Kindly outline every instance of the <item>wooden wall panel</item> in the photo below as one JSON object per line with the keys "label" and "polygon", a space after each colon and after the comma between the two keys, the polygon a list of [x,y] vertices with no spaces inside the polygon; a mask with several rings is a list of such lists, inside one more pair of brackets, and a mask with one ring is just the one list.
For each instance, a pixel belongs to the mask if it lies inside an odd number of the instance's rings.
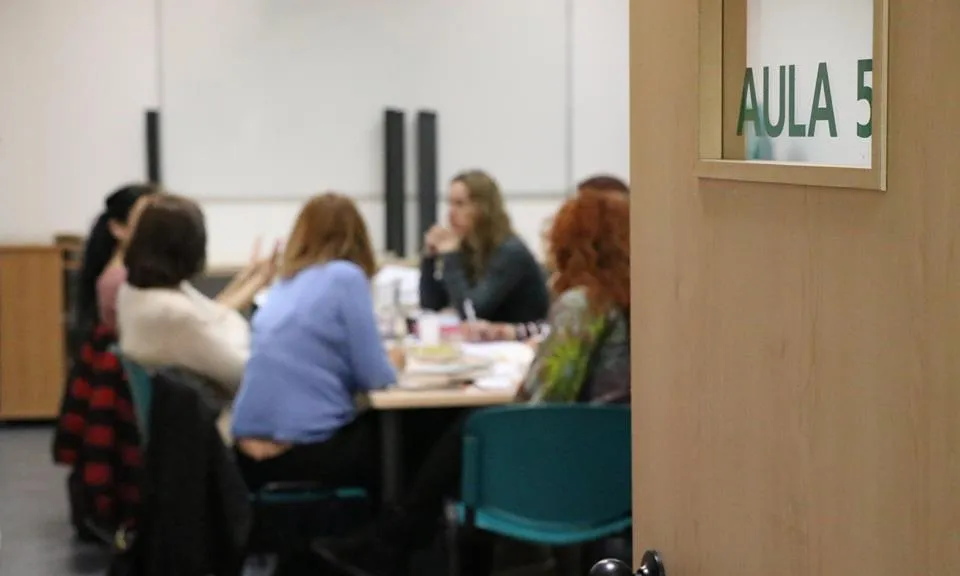
{"label": "wooden wall panel", "polygon": [[955,575],[960,573],[960,100],[960,74],[954,73],[960,48],[960,4],[954,0],[890,0],[888,192],[844,192],[823,188],[697,180],[693,170],[698,148],[698,0],[631,0],[631,98],[635,549],[660,548],[670,576],[746,576]]}
{"label": "wooden wall panel", "polygon": [[0,246],[0,419],[45,419],[57,416],[64,378],[65,354],[64,348],[63,265],[59,248],[52,246]]}

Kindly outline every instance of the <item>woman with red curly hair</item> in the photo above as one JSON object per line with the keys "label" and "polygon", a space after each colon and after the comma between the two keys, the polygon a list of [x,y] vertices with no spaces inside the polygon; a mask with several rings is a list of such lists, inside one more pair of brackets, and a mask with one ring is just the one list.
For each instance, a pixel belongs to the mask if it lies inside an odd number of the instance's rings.
{"label": "woman with red curly hair", "polygon": [[[519,399],[530,402],[623,402],[629,400],[629,363],[628,312],[630,303],[629,206],[624,194],[602,194],[586,189],[563,205],[550,231],[550,245],[557,267],[553,287],[557,294],[550,311],[550,332],[540,346],[533,364],[520,390]],[[405,558],[418,543],[426,542],[436,528],[446,498],[458,495],[464,416],[442,434],[418,472],[398,507],[387,511],[371,529],[364,530],[359,536],[337,541],[315,543],[314,550],[338,571],[353,576],[384,576],[405,563]],[[491,552],[489,540],[479,539],[461,547],[465,573],[484,574],[489,573]]]}
{"label": "woman with red curly hair", "polygon": [[629,399],[629,330],[630,284],[629,205],[627,198],[621,195],[592,193],[588,188],[565,203],[555,218],[549,237],[550,248],[556,268],[552,288],[556,295],[548,321],[550,327],[520,393],[522,399],[555,402],[591,401],[596,402],[621,402]]}

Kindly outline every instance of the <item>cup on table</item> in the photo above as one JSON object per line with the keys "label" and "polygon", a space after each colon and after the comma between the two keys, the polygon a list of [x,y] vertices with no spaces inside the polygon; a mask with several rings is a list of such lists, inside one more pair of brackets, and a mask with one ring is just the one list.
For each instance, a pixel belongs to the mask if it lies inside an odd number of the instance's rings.
{"label": "cup on table", "polygon": [[431,346],[440,344],[442,339],[442,324],[440,316],[434,313],[422,313],[417,321],[417,333],[420,343],[424,345]]}

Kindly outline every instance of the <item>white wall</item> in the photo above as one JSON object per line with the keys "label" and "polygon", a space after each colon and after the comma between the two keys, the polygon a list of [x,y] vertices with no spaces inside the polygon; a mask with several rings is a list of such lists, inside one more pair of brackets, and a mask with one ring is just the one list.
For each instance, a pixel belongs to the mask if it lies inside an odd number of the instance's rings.
{"label": "white wall", "polygon": [[84,231],[97,212],[107,191],[128,180],[143,180],[145,170],[143,123],[144,108],[157,104],[154,13],[152,0],[96,0],[88,2],[64,2],[57,0],[5,0],[0,3],[0,240],[49,241],[56,231]]}
{"label": "white wall", "polygon": [[[0,4],[0,188],[3,204],[0,233],[5,239],[45,240],[58,231],[84,231],[108,190],[125,181],[142,178],[144,171],[142,116],[144,108],[164,100],[164,115],[177,111],[168,98],[176,72],[168,69],[179,58],[168,52],[190,46],[185,39],[209,33],[206,24],[225,0],[190,1],[193,16],[178,15],[180,40],[158,51],[158,41],[172,32],[158,25],[156,0],[98,0],[76,7],[51,0],[6,0]],[[545,146],[554,152],[538,156],[528,174],[500,150],[500,169],[511,182],[504,182],[511,212],[521,233],[536,247],[540,223],[557,208],[567,183],[597,170],[628,175],[628,87],[627,0],[571,0],[573,19],[567,24],[573,43],[557,61],[566,62],[564,91],[540,108],[557,111],[532,123],[551,140],[570,134]],[[254,236],[285,234],[306,190],[292,189],[238,194],[182,190],[203,197],[210,230],[210,256],[214,265],[242,262]],[[407,31],[427,13],[447,18],[446,27],[433,20],[435,46],[429,76],[443,79],[442,70],[458,67],[458,50],[441,48],[456,45],[463,19],[484,17],[485,21],[525,21],[516,14],[516,3],[478,1],[473,9],[458,12],[439,10],[451,4],[433,0],[405,3],[365,0],[387,10],[391,17],[410,20]],[[440,108],[441,177],[467,162],[469,147],[460,134],[487,130],[483,118],[472,119],[459,112],[455,89],[440,92],[436,84],[397,103],[412,110],[421,105]],[[362,193],[360,202],[378,247],[383,245],[383,203],[370,194],[381,187],[374,170],[365,170],[369,182],[319,182],[318,187],[339,187]],[[225,42],[255,28],[263,13],[240,12],[234,27],[220,26]],[[163,0],[163,24],[187,4],[182,0]],[[490,51],[489,60],[480,62],[486,71],[495,70],[508,55]],[[414,246],[415,205],[411,198],[408,208],[409,247]],[[308,6],[308,0],[286,0],[283,8],[295,14]],[[215,61],[216,51],[192,50],[193,59]],[[358,136],[379,150],[379,123],[374,134]],[[536,149],[531,133],[517,129],[515,137]],[[531,44],[538,42],[537,27],[522,26]],[[555,188],[539,199],[532,195],[530,188]],[[497,150],[491,150],[486,162],[498,164]],[[459,59],[482,57],[459,49]],[[464,90],[463,101],[469,103],[476,90]],[[553,181],[538,185],[536,176],[545,174]],[[545,118],[559,115],[556,126],[547,126]],[[447,101],[431,102],[428,94],[439,94]],[[351,86],[329,87],[350,95]],[[218,126],[213,112],[206,126]],[[245,128],[256,131],[254,117]],[[384,102],[377,102],[376,121]],[[511,189],[521,194],[510,200]]]}

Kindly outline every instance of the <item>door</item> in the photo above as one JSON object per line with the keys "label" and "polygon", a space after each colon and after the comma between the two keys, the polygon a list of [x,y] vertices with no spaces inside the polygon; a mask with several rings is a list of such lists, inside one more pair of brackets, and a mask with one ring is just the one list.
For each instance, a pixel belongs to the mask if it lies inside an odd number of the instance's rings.
{"label": "door", "polygon": [[960,33],[960,3],[955,0],[890,0],[887,192],[858,192],[812,187],[700,180],[693,173],[698,150],[698,0],[632,0],[631,5],[631,121],[635,559],[651,547],[660,551],[669,576],[747,576],[960,575],[960,96]]}

